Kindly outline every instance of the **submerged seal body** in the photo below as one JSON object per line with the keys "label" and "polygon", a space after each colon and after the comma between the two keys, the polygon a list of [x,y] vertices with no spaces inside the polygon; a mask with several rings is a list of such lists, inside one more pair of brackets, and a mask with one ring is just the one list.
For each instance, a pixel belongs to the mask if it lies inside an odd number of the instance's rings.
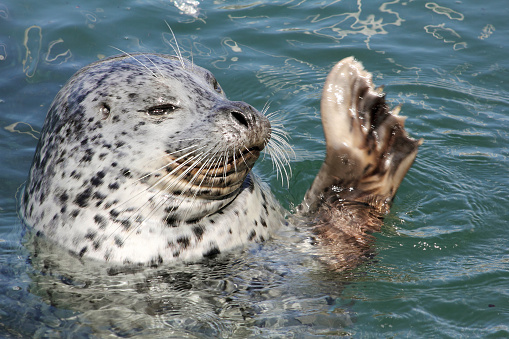
{"label": "submerged seal body", "polygon": [[[210,72],[181,58],[152,54],[137,54],[114,57],[91,64],[76,73],[56,96],[45,122],[21,203],[21,216],[37,233],[80,256],[118,263],[137,263],[155,265],[174,260],[196,260],[254,242],[265,241],[284,221],[284,213],[266,187],[250,171],[271,136],[271,127],[267,118],[247,103],[228,100]],[[344,236],[345,222],[354,223],[354,238],[377,229],[385,205],[389,204],[406,172],[415,158],[419,142],[406,136],[402,119],[392,114],[385,103],[383,93],[373,90],[370,76],[353,58],[338,63],[327,79],[322,98],[322,114],[327,144],[327,152],[324,164],[299,209],[299,214],[320,220],[312,227],[318,239],[336,259],[338,268],[345,259],[339,252],[352,242]]]}

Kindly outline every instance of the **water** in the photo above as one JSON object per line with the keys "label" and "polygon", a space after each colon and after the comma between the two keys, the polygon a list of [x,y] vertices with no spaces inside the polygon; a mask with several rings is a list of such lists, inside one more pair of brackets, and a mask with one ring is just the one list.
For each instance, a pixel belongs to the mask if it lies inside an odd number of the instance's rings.
{"label": "water", "polygon": [[[508,177],[509,107],[507,19],[509,10],[504,1],[481,2],[473,0],[451,2],[391,1],[201,1],[54,1],[43,5],[32,0],[6,0],[0,3],[0,283],[0,335],[4,337],[154,336],[169,337],[259,336],[280,337],[340,336],[369,337],[509,337]],[[298,204],[321,164],[324,146],[319,117],[319,97],[324,78],[336,60],[354,54],[374,75],[375,84],[383,84],[393,105],[401,103],[410,135],[425,138],[416,162],[404,180],[381,233],[376,235],[376,260],[347,273],[331,273],[293,247],[285,234],[261,247],[234,253],[218,261],[165,270],[105,273],[104,268],[77,261],[63,253],[54,258],[30,259],[30,247],[22,244],[23,228],[17,216],[16,194],[26,178],[44,118],[55,93],[76,70],[91,62],[119,51],[173,53],[171,34],[165,22],[172,26],[184,55],[215,74],[230,99],[246,101],[260,109],[269,101],[271,111],[281,109],[296,152],[289,189],[277,178],[266,158],[255,169],[271,186],[276,197],[288,208]]]}

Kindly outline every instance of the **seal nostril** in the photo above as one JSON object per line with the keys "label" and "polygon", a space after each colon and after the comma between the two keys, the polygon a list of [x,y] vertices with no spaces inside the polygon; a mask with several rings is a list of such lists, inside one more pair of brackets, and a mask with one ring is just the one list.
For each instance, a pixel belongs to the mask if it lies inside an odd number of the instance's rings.
{"label": "seal nostril", "polygon": [[248,122],[243,114],[237,111],[232,111],[231,113],[232,115],[237,121],[239,123],[245,127],[248,128],[249,126]]}

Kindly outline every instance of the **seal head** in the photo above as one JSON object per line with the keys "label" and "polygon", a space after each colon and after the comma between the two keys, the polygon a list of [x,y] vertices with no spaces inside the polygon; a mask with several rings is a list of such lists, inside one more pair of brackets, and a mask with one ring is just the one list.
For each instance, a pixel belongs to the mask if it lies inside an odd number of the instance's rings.
{"label": "seal head", "polygon": [[[45,122],[24,195],[22,213],[25,221],[41,234],[68,248],[76,254],[108,261],[134,263],[159,262],[175,258],[193,259],[218,253],[223,250],[269,237],[270,229],[262,226],[262,220],[270,218],[259,203],[265,195],[262,188],[249,173],[271,135],[270,124],[266,117],[246,103],[228,100],[214,77],[209,71],[177,57],[138,54],[109,58],[87,66],[74,75],[56,96]],[[224,217],[219,226],[215,224],[219,214],[226,214],[232,218]],[[258,203],[249,203],[252,198]]]}

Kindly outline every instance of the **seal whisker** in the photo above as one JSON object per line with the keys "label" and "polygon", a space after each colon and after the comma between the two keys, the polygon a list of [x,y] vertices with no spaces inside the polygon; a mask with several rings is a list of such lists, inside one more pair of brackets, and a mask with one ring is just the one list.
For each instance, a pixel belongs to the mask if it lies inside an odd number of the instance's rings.
{"label": "seal whisker", "polygon": [[[174,172],[178,171],[181,167],[185,166],[185,162],[184,164],[180,164],[174,169],[151,185],[146,187],[145,189],[139,192],[122,203],[117,208],[122,206],[135,199],[145,192],[146,192],[154,188],[165,180],[166,176],[171,176]],[[146,175],[130,184],[131,187],[141,181],[141,179],[149,177],[149,176],[162,170],[174,163],[179,163],[177,162],[181,159],[186,157],[206,146],[200,148],[187,153],[182,156],[163,166],[155,171],[151,172],[151,173]],[[141,207],[149,203],[147,200]],[[122,212],[126,212],[123,209]]]}
{"label": "seal whisker", "polygon": [[[166,199],[162,200],[156,204],[148,215],[136,225],[133,229],[129,231],[124,240],[128,238],[132,234],[142,226],[144,222],[150,218],[155,212],[165,204]],[[167,214],[164,219],[165,223],[169,220],[171,213],[175,211],[184,201],[183,192],[174,198],[180,199],[179,205],[174,205],[171,209],[167,211]],[[167,189],[169,189],[168,185],[165,190],[161,190],[152,197],[154,197],[158,194],[163,192]],[[207,154],[207,152],[204,152],[199,155],[200,156]],[[149,206],[146,203],[143,207],[144,208]],[[194,164],[198,162],[196,160],[192,166],[196,166]],[[181,179],[177,178],[177,183]],[[179,176],[180,177],[183,175]]]}
{"label": "seal whisker", "polygon": [[269,120],[271,124],[271,136],[265,148],[264,157],[267,153],[271,158],[273,166],[276,170],[276,176],[279,180],[280,176],[284,186],[285,179],[288,186],[291,175],[290,158],[294,158],[295,156],[293,149],[289,143],[289,134],[283,129],[284,127],[283,122],[286,115],[281,113],[281,111],[274,111],[267,114],[269,104],[267,103],[263,110],[264,114]]}
{"label": "seal whisker", "polygon": [[[203,169],[207,165],[207,161],[210,164],[207,169],[206,173],[204,174],[202,179],[198,185],[198,188],[193,195],[190,206],[187,210],[185,215],[183,219],[188,219],[189,214],[193,209],[194,204],[198,203],[197,202],[196,198],[199,190],[200,190],[205,179],[207,175],[210,171],[212,167],[213,165],[214,167],[214,162],[213,160],[218,151],[216,151],[216,153],[211,157],[203,164],[202,165],[195,175],[191,181],[194,182],[194,181],[199,175]],[[211,184],[212,186],[212,181]]]}
{"label": "seal whisker", "polygon": [[[285,148],[280,145],[281,137],[275,134],[269,143],[266,148],[267,152],[271,157],[273,165],[276,169],[276,175],[278,179],[280,175],[284,185],[284,178],[286,178],[287,185],[289,183],[289,178],[291,175],[291,169],[290,164],[289,155]],[[282,175],[284,171],[284,176]],[[288,172],[287,168],[288,166]]]}
{"label": "seal whisker", "polygon": [[265,115],[268,119],[270,115],[274,113],[269,113],[267,116],[267,113],[270,107],[270,100],[268,100],[264,105],[261,110],[260,113],[264,115]]}
{"label": "seal whisker", "polygon": [[[180,160],[189,156],[193,153],[207,146],[203,146],[203,147],[198,148],[187,153],[179,157],[159,168],[155,169],[155,170],[144,175],[138,179],[137,179],[131,184],[135,184],[135,183],[144,179],[160,171],[177,162]],[[161,156],[162,159],[168,155],[171,155],[177,153],[177,151],[173,152],[171,152]],[[197,147],[196,145],[192,145],[190,146],[179,150],[179,152],[193,147]]]}
{"label": "seal whisker", "polygon": [[110,47],[115,49],[122,53],[123,54],[135,60],[136,61],[147,70],[151,73],[150,74],[156,78],[158,78],[157,74],[154,72],[142,62],[134,55],[122,50],[122,49],[110,45]]}
{"label": "seal whisker", "polygon": [[175,48],[172,44],[171,46],[176,54],[180,62],[183,69],[186,69],[184,61],[184,59],[182,56],[178,42],[173,31],[167,21],[165,21],[165,22],[173,37],[174,38],[176,47]]}
{"label": "seal whisker", "polygon": [[232,151],[233,157],[233,161],[235,172],[237,172],[236,160],[235,156],[236,150],[235,151],[235,146],[234,144],[233,153]]}
{"label": "seal whisker", "polygon": [[227,173],[226,173],[228,157],[230,156],[228,156],[228,152],[226,149],[223,154],[224,160],[224,174],[223,176],[225,181],[226,181]]}
{"label": "seal whisker", "polygon": [[[241,156],[243,161],[246,165],[247,167],[248,165],[248,164],[245,159],[242,153],[243,152],[239,152],[240,156]],[[245,145],[244,148],[248,153],[252,154],[252,153]]]}
{"label": "seal whisker", "polygon": [[156,68],[160,76],[159,78],[162,80],[164,79],[164,74],[157,64],[148,56],[146,55],[142,55],[147,58],[150,63]]}
{"label": "seal whisker", "polygon": [[[183,191],[177,196],[180,200],[179,204],[173,205],[171,209],[167,211],[168,213],[165,219],[166,221],[170,217],[171,213],[178,209],[184,201],[184,197],[185,191]],[[212,166],[212,160],[215,158],[212,156],[204,163],[193,177],[188,183],[191,187],[194,183],[197,177],[199,177],[201,170],[205,167],[208,162],[210,162],[209,171]],[[202,153],[203,157],[194,162],[188,169],[190,171],[195,168],[197,164],[201,163],[201,159],[204,159],[209,153],[208,151]],[[191,206],[187,210],[187,212],[182,219],[186,220],[186,215],[192,210],[192,206],[195,201],[194,197],[196,197],[199,190],[198,188],[193,195],[191,201]],[[174,184],[176,185],[183,177],[186,173],[182,173]],[[165,189],[169,191],[170,187],[167,187]],[[156,206],[154,209],[160,208],[160,206]],[[206,179],[204,175],[202,182]],[[160,204],[164,204],[163,200]],[[219,151],[216,151],[215,155]],[[201,188],[201,182],[199,186]]]}
{"label": "seal whisker", "polygon": [[[158,180],[153,184],[145,188],[144,191],[140,192],[136,195],[130,198],[124,202],[119,206],[123,205],[142,194],[143,192],[148,191],[156,187],[169,177],[171,177],[174,172],[178,172],[178,170],[185,166],[186,162],[180,164],[174,169]],[[164,192],[161,190],[155,194],[138,208],[134,212],[133,214],[126,219],[126,221],[131,219],[133,216],[137,215],[147,206],[148,206],[159,193]],[[195,155],[195,157],[199,157],[201,155],[205,153],[204,151],[198,155]],[[187,161],[188,162],[194,160],[192,158]],[[125,208],[122,212],[126,212]],[[168,166],[167,164],[163,169]]]}
{"label": "seal whisker", "polygon": [[[136,210],[134,214],[127,219],[128,220],[132,217],[139,214],[142,210],[150,205],[150,203],[157,195],[169,190],[173,186],[179,183],[182,178],[194,168],[196,167],[196,164],[200,162],[200,159],[204,159],[208,154],[208,152],[202,152],[186,162],[192,161],[198,158],[198,160],[193,162],[193,164],[189,167],[162,190],[153,195],[151,199],[150,199]],[[126,236],[123,240],[124,241],[132,234],[140,228],[144,222],[152,216],[165,202],[165,200],[163,200],[155,205],[151,212],[142,220],[138,222],[136,226],[129,230]],[[174,198],[180,198],[180,203],[177,205],[180,206],[184,200],[183,196],[185,192],[183,192],[177,196],[174,196]],[[164,176],[167,177],[171,176],[171,172]],[[169,216],[169,213],[165,218],[166,221]],[[185,166],[183,163],[177,167],[181,166]],[[173,209],[169,211],[173,213]],[[176,169],[172,170],[173,173]],[[157,181],[160,182],[161,180]]]}

